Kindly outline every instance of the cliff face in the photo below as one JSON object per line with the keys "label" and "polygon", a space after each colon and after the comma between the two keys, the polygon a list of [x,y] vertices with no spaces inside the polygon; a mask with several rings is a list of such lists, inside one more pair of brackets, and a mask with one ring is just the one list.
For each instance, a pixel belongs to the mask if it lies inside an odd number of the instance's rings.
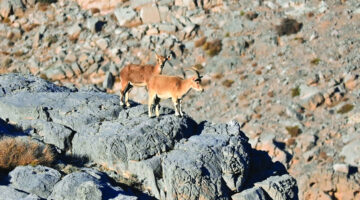
{"label": "cliff face", "polygon": [[[132,195],[111,182],[109,176],[121,183],[130,183],[138,189],[158,199],[230,199],[231,195],[238,193],[235,197],[254,195],[261,192],[262,196],[283,199],[297,199],[297,183],[290,175],[285,175],[286,171],[270,161],[260,164],[263,159],[270,159],[251,148],[247,138],[236,121],[223,124],[204,122],[198,124],[188,115],[181,118],[175,116],[172,109],[162,108],[162,115],[158,118],[148,118],[146,106],[134,104],[130,109],[120,108],[118,96],[85,89],[76,90],[58,86],[33,76],[24,76],[17,74],[0,75],[0,118],[2,119],[1,132],[2,136],[16,136],[21,132],[23,137],[28,137],[41,143],[50,145],[59,153],[58,158],[52,167],[34,166],[18,167],[9,173],[9,184],[1,187],[12,198],[30,196],[55,199],[74,199],[88,196],[94,199],[120,198],[124,195]],[[77,168],[70,172],[65,170],[75,161]],[[68,156],[74,157],[71,161]],[[258,174],[257,169],[263,172]],[[81,162],[86,158],[87,162]],[[5,181],[7,177],[1,177]]]}

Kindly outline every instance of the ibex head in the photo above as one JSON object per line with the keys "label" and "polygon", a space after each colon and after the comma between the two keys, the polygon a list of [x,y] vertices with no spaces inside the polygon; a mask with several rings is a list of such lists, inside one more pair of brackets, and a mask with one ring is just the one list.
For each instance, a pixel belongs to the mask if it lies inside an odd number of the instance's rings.
{"label": "ibex head", "polygon": [[156,54],[156,58],[157,64],[161,66],[161,68],[163,68],[166,61],[171,60],[171,56],[170,55],[166,57],[164,57],[160,55]]}
{"label": "ibex head", "polygon": [[184,69],[186,70],[194,72],[197,75],[194,75],[194,76],[190,78],[191,82],[191,87],[197,91],[199,91],[203,92],[204,90],[204,89],[201,85],[201,80],[202,76],[201,76],[199,71],[195,67],[191,67],[191,68]]}

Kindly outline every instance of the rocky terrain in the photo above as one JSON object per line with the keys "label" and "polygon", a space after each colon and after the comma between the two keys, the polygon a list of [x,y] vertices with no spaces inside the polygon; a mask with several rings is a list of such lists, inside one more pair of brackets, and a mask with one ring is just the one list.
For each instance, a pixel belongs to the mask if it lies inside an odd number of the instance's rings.
{"label": "rocky terrain", "polygon": [[[210,0],[148,0],[72,1],[1,0],[0,7],[0,73],[12,73],[31,74],[56,83],[52,85],[31,76],[22,77],[17,75],[1,76],[0,87],[8,89],[0,90],[1,105],[0,114],[5,127],[14,126],[44,143],[51,144],[64,156],[71,153],[87,157],[90,163],[74,171],[90,174],[92,184],[101,196],[106,188],[117,194],[127,195],[143,193],[159,199],[180,198],[186,199],[193,198],[252,198],[266,199],[273,194],[264,184],[278,183],[284,180],[290,187],[283,191],[293,191],[294,181],[286,173],[295,178],[297,183],[299,199],[360,199],[360,174],[358,170],[360,163],[360,108],[358,103],[360,95],[359,73],[360,69],[360,3],[356,0],[307,1],[303,0],[240,1]],[[134,107],[126,111],[118,106],[118,96],[110,95],[119,91],[119,70],[128,63],[155,63],[155,53],[172,56],[172,60],[165,65],[164,74],[181,75],[181,67],[202,66],[204,93],[190,92],[184,100],[184,110],[188,115],[180,120],[168,114],[173,111],[164,107],[162,119],[147,119],[145,106],[147,95],[145,88],[134,88],[130,94]],[[228,151],[233,152],[228,155],[239,160],[236,170],[227,168]],[[13,182],[5,191],[15,188],[25,195],[43,197],[27,190],[16,188]],[[244,133],[228,131],[226,127],[239,127]],[[171,101],[161,101],[162,105],[172,108]],[[56,169],[62,173],[61,180],[66,178],[59,165]],[[48,189],[48,194],[57,195],[56,190]],[[142,140],[143,134],[149,135],[145,144]],[[210,145],[211,151],[204,151],[204,146]],[[200,175],[208,170],[205,180]],[[68,166],[64,157],[61,165]],[[125,184],[120,186],[113,183]]]}
{"label": "rocky terrain", "polygon": [[7,175],[1,177],[1,199],[111,199],[231,199],[254,199],[298,199],[298,189],[296,180],[288,174],[282,164],[272,162],[267,153],[252,149],[245,134],[241,132],[239,123],[235,121],[217,124],[205,121],[198,124],[190,116],[176,117],[172,109],[162,108],[163,115],[158,118],[148,118],[146,105],[135,105],[129,109],[124,109],[119,105],[118,96],[92,90],[75,90],[53,84],[36,77],[27,75],[8,74],[0,76],[1,89],[0,104],[1,132],[2,136],[13,136],[30,138],[42,144],[49,144],[59,153],[52,168],[39,165],[18,166]]}

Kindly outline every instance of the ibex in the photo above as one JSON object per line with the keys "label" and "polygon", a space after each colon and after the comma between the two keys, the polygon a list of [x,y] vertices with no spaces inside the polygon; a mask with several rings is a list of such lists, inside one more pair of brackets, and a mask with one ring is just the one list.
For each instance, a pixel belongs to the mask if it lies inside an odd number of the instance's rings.
{"label": "ibex", "polygon": [[148,81],[149,81],[150,77],[161,74],[166,61],[170,60],[170,56],[166,57],[160,56],[156,54],[156,57],[157,63],[155,66],[151,65],[140,65],[130,64],[124,67],[120,72],[120,82],[121,86],[120,93],[120,105],[124,106],[124,103],[127,107],[131,107],[128,101],[128,97],[129,93],[133,86],[142,87],[146,86]]}
{"label": "ibex", "polygon": [[203,87],[200,85],[201,81],[201,77],[198,71],[193,68],[188,69],[196,72],[196,76],[186,79],[181,78],[176,76],[156,75],[151,77],[148,83],[148,93],[149,97],[148,102],[148,113],[149,117],[152,117],[151,108],[156,98],[157,101],[155,102],[156,106],[156,116],[159,117],[159,107],[160,99],[164,99],[171,98],[175,108],[175,116],[183,116],[182,108],[181,103],[182,105],[182,99],[192,88],[198,91],[204,91]]}

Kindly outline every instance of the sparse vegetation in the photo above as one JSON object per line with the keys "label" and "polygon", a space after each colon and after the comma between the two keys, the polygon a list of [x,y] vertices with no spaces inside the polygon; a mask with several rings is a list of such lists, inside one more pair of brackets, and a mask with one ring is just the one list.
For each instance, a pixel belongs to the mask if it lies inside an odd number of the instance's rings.
{"label": "sparse vegetation", "polygon": [[216,74],[212,77],[215,79],[221,79],[223,76],[223,74],[219,73],[217,74]]}
{"label": "sparse vegetation", "polygon": [[13,61],[11,58],[8,57],[4,59],[1,64],[1,67],[6,68],[8,68],[11,64]]}
{"label": "sparse vegetation", "polygon": [[221,40],[217,39],[211,42],[205,42],[203,46],[203,50],[207,53],[206,54],[212,57],[216,55],[221,51],[222,47],[222,45]]}
{"label": "sparse vegetation", "polygon": [[346,104],[342,106],[337,112],[339,114],[344,114],[350,112],[352,109],[353,111],[354,105],[352,104]]}
{"label": "sparse vegetation", "polygon": [[256,19],[258,16],[259,15],[255,12],[249,11],[251,12],[247,12],[245,15],[246,18],[250,20]]}
{"label": "sparse vegetation", "polygon": [[293,19],[286,18],[282,20],[281,24],[275,27],[276,30],[279,36],[288,35],[294,34],[300,31],[302,27],[303,24],[298,22],[297,21]]}
{"label": "sparse vegetation", "polygon": [[194,42],[195,47],[199,47],[204,45],[207,39],[207,37],[203,37],[199,39]]}
{"label": "sparse vegetation", "polygon": [[58,41],[58,37],[57,39],[56,35],[49,35],[45,38],[45,42],[48,42],[50,44],[56,43]]}
{"label": "sparse vegetation", "polygon": [[20,50],[15,52],[14,53],[13,55],[17,57],[23,56],[24,54],[24,52]]}
{"label": "sparse vegetation", "polygon": [[203,70],[204,68],[201,64],[197,64],[193,66],[195,67],[194,68],[199,71]]}
{"label": "sparse vegetation", "polygon": [[309,62],[313,65],[318,65],[319,64],[321,60],[319,58],[315,58],[313,59]]}
{"label": "sparse vegetation", "polygon": [[224,86],[229,88],[230,87],[231,87],[234,82],[234,80],[227,79],[223,81],[222,84]]}
{"label": "sparse vegetation", "polygon": [[302,37],[295,37],[294,40],[300,42],[300,43],[304,43],[305,41],[306,40]]}
{"label": "sparse vegetation", "polygon": [[301,129],[297,126],[289,126],[285,127],[285,128],[290,136],[292,137],[296,137],[297,136],[301,133]]}
{"label": "sparse vegetation", "polygon": [[57,2],[57,0],[37,0],[37,2],[44,4],[49,4]]}
{"label": "sparse vegetation", "polygon": [[262,73],[263,72],[259,69],[255,71],[256,76],[257,75],[261,75]]}
{"label": "sparse vegetation", "polygon": [[0,139],[0,170],[5,171],[10,171],[18,166],[29,165],[42,165],[49,166],[53,163],[55,156],[54,152],[51,150],[50,146],[46,145],[47,146],[41,146],[37,143],[30,140],[23,140],[18,138],[7,137]]}
{"label": "sparse vegetation", "polygon": [[300,94],[300,88],[298,87],[294,88],[291,90],[291,96],[294,97],[301,95]]}

